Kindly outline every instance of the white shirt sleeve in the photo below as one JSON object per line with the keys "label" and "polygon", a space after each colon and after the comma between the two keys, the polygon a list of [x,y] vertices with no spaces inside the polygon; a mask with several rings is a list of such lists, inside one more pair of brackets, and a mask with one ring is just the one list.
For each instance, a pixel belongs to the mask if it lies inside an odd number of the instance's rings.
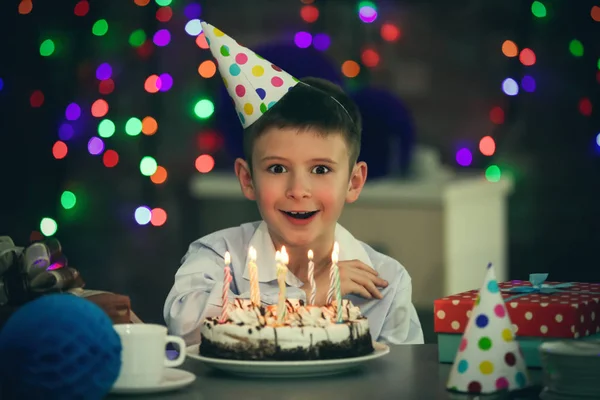
{"label": "white shirt sleeve", "polygon": [[[170,333],[180,336],[185,340],[187,345],[200,343],[200,325],[203,318],[216,316],[221,313],[223,278],[224,280],[223,258],[211,250],[205,247],[200,247],[196,252],[187,255],[175,276],[175,282],[165,302],[164,311],[164,318]],[[229,297],[236,297],[230,290]]]}
{"label": "white shirt sleeve", "polygon": [[420,322],[414,306],[412,303],[412,286],[411,279],[408,273],[404,273],[399,276],[400,281],[391,306],[385,319],[379,340],[389,344],[424,344],[424,338]]}

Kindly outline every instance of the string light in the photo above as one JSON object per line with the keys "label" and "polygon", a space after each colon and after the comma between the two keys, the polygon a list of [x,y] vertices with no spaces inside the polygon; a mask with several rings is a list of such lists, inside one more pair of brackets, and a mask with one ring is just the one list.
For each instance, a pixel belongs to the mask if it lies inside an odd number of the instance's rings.
{"label": "string light", "polygon": [[94,102],[91,107],[91,113],[94,117],[99,118],[103,117],[107,114],[109,110],[109,106],[107,102],[103,99],[99,99],[95,101]]}
{"label": "string light", "polygon": [[196,41],[197,46],[202,49],[209,49],[209,46],[204,33],[201,33],[201,34],[197,36]]}
{"label": "string light", "polygon": [[324,33],[319,33],[314,35],[313,40],[313,47],[318,50],[321,51],[325,51],[329,48],[331,44],[331,40],[330,36]]}
{"label": "string light", "polygon": [[33,5],[31,0],[23,0],[19,3],[18,10],[19,14],[24,15],[30,14],[33,8]]}
{"label": "string light", "polygon": [[158,227],[163,225],[166,223],[167,219],[167,214],[165,210],[161,208],[155,208],[151,210],[151,216],[150,223],[154,226]]}
{"label": "string light", "polygon": [[90,7],[89,2],[85,0],[82,0],[77,3],[74,8],[74,14],[79,17],[83,17],[89,13]]}
{"label": "string light", "polygon": [[196,169],[201,173],[208,173],[214,168],[215,162],[212,156],[207,154],[203,154],[205,155],[201,155],[196,159],[195,164]]}
{"label": "string light", "polygon": [[148,116],[142,120],[142,130],[141,128],[142,133],[148,136],[154,135],[157,132],[158,128],[158,124],[156,120],[152,117]]}
{"label": "string light", "polygon": [[395,25],[391,23],[385,23],[381,25],[380,31],[381,37],[386,41],[391,42],[395,42],[400,39],[401,33],[399,28]]}
{"label": "string light", "polygon": [[167,6],[166,7],[162,7],[157,10],[156,15],[156,19],[160,22],[165,23],[171,20],[173,13],[171,7]]}
{"label": "string light", "polygon": [[311,34],[310,33],[301,31],[296,33],[294,39],[294,41],[297,47],[302,48],[307,48],[311,46],[313,38]]}
{"label": "string light", "polygon": [[502,45],[502,53],[507,57],[515,57],[518,55],[519,51],[518,52],[518,47],[513,41],[509,40],[505,40]]}
{"label": "string light", "polygon": [[135,136],[139,135],[142,131],[142,121],[137,118],[133,117],[128,119],[125,126],[125,131],[127,135],[131,136]]}
{"label": "string light", "polygon": [[201,77],[206,78],[211,78],[216,74],[217,68],[215,63],[211,60],[206,60],[201,63],[198,68],[198,72]]}
{"label": "string light", "polygon": [[161,84],[161,83],[160,79],[158,75],[153,74],[148,77],[145,81],[144,85],[144,89],[149,93],[156,93],[160,90]]}
{"label": "string light", "polygon": [[74,193],[70,191],[64,191],[61,195],[60,201],[63,208],[67,210],[72,209],[76,204],[76,197]]}
{"label": "string light", "polygon": [[590,116],[592,113],[592,105],[591,101],[587,98],[582,98],[579,102],[578,106],[579,110],[580,113],[585,116]]}
{"label": "string light", "polygon": [[152,157],[150,156],[146,156],[141,159],[140,164],[140,171],[142,175],[147,176],[149,177],[155,173],[158,167],[156,160]]}
{"label": "string light", "polygon": [[54,158],[58,160],[63,159],[65,158],[68,153],[68,149],[67,144],[61,141],[56,141],[53,146],[52,149],[52,153]]}
{"label": "string light", "polygon": [[30,103],[31,107],[36,108],[38,108],[42,106],[44,102],[45,98],[44,93],[40,90],[36,90],[31,94],[30,99]]}
{"label": "string light", "polygon": [[160,184],[164,183],[167,179],[168,175],[167,171],[164,167],[160,166],[158,166],[155,172],[150,177],[152,182],[156,184]]}
{"label": "string light", "polygon": [[361,56],[361,60],[364,65],[371,68],[375,67],[379,64],[380,60],[380,58],[379,54],[376,50],[372,49],[367,49],[362,52]]}
{"label": "string light", "polygon": [[536,57],[534,52],[530,49],[526,48],[520,51],[519,58],[520,62],[525,66],[530,66],[534,65],[536,61]]}
{"label": "string light", "polygon": [[456,153],[456,161],[460,166],[467,167],[471,165],[473,158],[471,151],[467,148],[460,148]]}
{"label": "string light", "polygon": [[54,219],[47,217],[46,217],[41,220],[40,225],[40,230],[43,235],[48,237],[53,235],[57,232],[58,228],[58,224],[57,223]]}
{"label": "string light", "polygon": [[580,40],[574,39],[569,43],[569,50],[572,55],[576,57],[582,57],[584,53],[584,49],[583,45]]}
{"label": "string light", "polygon": [[343,75],[349,78],[353,78],[359,75],[360,71],[360,67],[359,64],[354,61],[350,60],[346,60],[342,65],[342,71]]}
{"label": "string light", "polygon": [[519,90],[518,84],[515,80],[511,78],[508,78],[503,81],[502,85],[502,89],[506,95],[510,96],[514,96],[518,94]]}
{"label": "string light", "polygon": [[479,145],[479,149],[481,153],[485,156],[492,156],[495,152],[496,148],[496,144],[494,140],[491,136],[485,136],[480,140]]}
{"label": "string light", "polygon": [[103,162],[104,166],[108,168],[112,168],[116,166],[118,164],[119,160],[119,156],[117,152],[113,150],[107,150],[103,155]]}
{"label": "string light", "polygon": [[185,28],[186,33],[191,36],[198,36],[202,31],[201,21],[198,19],[192,19],[186,23]]}
{"label": "string light", "polygon": [[137,48],[143,45],[147,38],[145,31],[141,29],[137,29],[130,34],[129,39],[128,41],[131,46]]}
{"label": "string light", "polygon": [[300,13],[303,20],[308,23],[313,23],[317,21],[319,17],[319,12],[318,8],[312,5],[306,5],[301,8],[301,9]]}
{"label": "string light", "polygon": [[102,138],[108,138],[113,136],[115,132],[116,128],[114,122],[109,119],[104,119],[99,123],[98,128],[98,135]]}
{"label": "string light", "polygon": [[546,17],[547,13],[545,5],[542,2],[538,1],[534,1],[531,6],[531,10],[533,15],[538,18],[542,18]]}
{"label": "string light", "polygon": [[107,95],[113,92],[115,87],[114,81],[111,79],[107,79],[99,82],[99,93],[103,95]]}
{"label": "string light", "polygon": [[207,99],[202,99],[197,102],[194,108],[194,112],[198,118],[202,119],[206,119],[213,115],[214,111],[214,106],[213,102]]}
{"label": "string light", "polygon": [[490,182],[494,183],[500,181],[501,177],[501,172],[500,168],[496,165],[491,165],[489,166],[488,166],[485,172],[485,178]]}
{"label": "string light", "polygon": [[54,53],[55,49],[55,44],[53,40],[51,39],[46,39],[41,43],[39,51],[41,56],[45,57],[49,57],[50,56]]}
{"label": "string light", "polygon": [[109,27],[107,21],[104,19],[100,19],[93,24],[92,31],[93,35],[98,36],[104,36],[108,31]]}
{"label": "string light", "polygon": [[145,206],[140,206],[135,210],[134,214],[134,218],[136,222],[140,225],[146,225],[150,222],[151,218],[151,211],[149,207]]}
{"label": "string light", "polygon": [[88,142],[88,152],[92,155],[99,155],[104,151],[105,147],[104,142],[98,137],[92,137]]}
{"label": "string light", "polygon": [[363,22],[367,23],[371,23],[376,20],[378,16],[376,7],[374,3],[370,1],[361,1],[359,4],[359,17]]}

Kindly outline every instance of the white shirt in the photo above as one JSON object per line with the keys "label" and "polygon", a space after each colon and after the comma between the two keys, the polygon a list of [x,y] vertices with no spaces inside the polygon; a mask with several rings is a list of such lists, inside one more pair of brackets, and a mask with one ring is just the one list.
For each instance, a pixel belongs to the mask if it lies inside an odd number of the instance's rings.
{"label": "white shirt", "polygon": [[[233,281],[230,286],[229,298],[250,298],[250,286],[247,255],[249,247],[253,246],[257,253],[258,277],[262,303],[276,304],[279,292],[276,273],[275,250],[265,222],[259,221],[215,232],[193,242],[190,246],[175,277],[175,282],[165,302],[164,317],[170,332],[183,337],[188,345],[200,343],[200,322],[205,318],[219,315],[221,311],[222,293],[224,273],[224,253],[230,251]],[[411,299],[412,291],[411,278],[403,266],[392,258],[378,252],[356,238],[338,223],[335,232],[335,239],[340,246],[339,260],[359,260],[376,270],[381,278],[388,281],[388,287],[381,289],[382,299],[366,299],[353,295],[343,296],[355,304],[368,319],[371,335],[374,340],[391,344],[420,344],[424,342],[421,325]],[[304,284],[291,273],[287,273],[287,297],[306,300],[305,292],[300,287]]]}

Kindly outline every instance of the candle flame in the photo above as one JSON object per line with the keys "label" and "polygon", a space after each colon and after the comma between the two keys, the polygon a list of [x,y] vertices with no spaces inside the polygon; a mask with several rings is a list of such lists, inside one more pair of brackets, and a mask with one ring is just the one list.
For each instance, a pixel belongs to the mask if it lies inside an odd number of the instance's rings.
{"label": "candle flame", "polygon": [[286,251],[285,246],[282,246],[281,255],[281,262],[287,266],[287,265],[289,262],[289,257]]}
{"label": "candle flame", "polygon": [[281,262],[281,253],[280,251],[276,251],[275,258],[277,263]]}
{"label": "candle flame", "polygon": [[256,261],[257,257],[257,253],[255,248],[251,246],[250,245],[249,252],[249,257],[251,261]]}
{"label": "candle flame", "polygon": [[229,252],[227,251],[226,251],[224,256],[225,264],[228,265],[231,263],[231,257]]}
{"label": "candle flame", "polygon": [[333,248],[333,252],[340,254],[339,253],[339,244],[336,240],[336,242],[334,242]]}
{"label": "candle flame", "polygon": [[333,264],[337,264],[339,259],[338,253],[337,252],[333,252],[332,255],[332,260]]}
{"label": "candle flame", "polygon": [[309,260],[313,261],[312,260],[314,255],[313,256],[313,252],[312,250],[308,250],[308,256]]}

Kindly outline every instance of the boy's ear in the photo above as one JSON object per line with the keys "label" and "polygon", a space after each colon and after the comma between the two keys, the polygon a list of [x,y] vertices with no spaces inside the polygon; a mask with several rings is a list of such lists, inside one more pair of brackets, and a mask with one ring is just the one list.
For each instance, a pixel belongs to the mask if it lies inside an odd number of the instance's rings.
{"label": "boy's ear", "polygon": [[251,171],[250,167],[246,161],[240,158],[236,158],[234,165],[235,173],[238,178],[242,192],[246,198],[253,201],[256,200],[253,182],[252,180]]}
{"label": "boy's ear", "polygon": [[353,203],[358,199],[366,181],[368,168],[365,162],[360,161],[356,163],[351,172],[350,178],[348,186],[348,190],[346,196],[346,203]]}

